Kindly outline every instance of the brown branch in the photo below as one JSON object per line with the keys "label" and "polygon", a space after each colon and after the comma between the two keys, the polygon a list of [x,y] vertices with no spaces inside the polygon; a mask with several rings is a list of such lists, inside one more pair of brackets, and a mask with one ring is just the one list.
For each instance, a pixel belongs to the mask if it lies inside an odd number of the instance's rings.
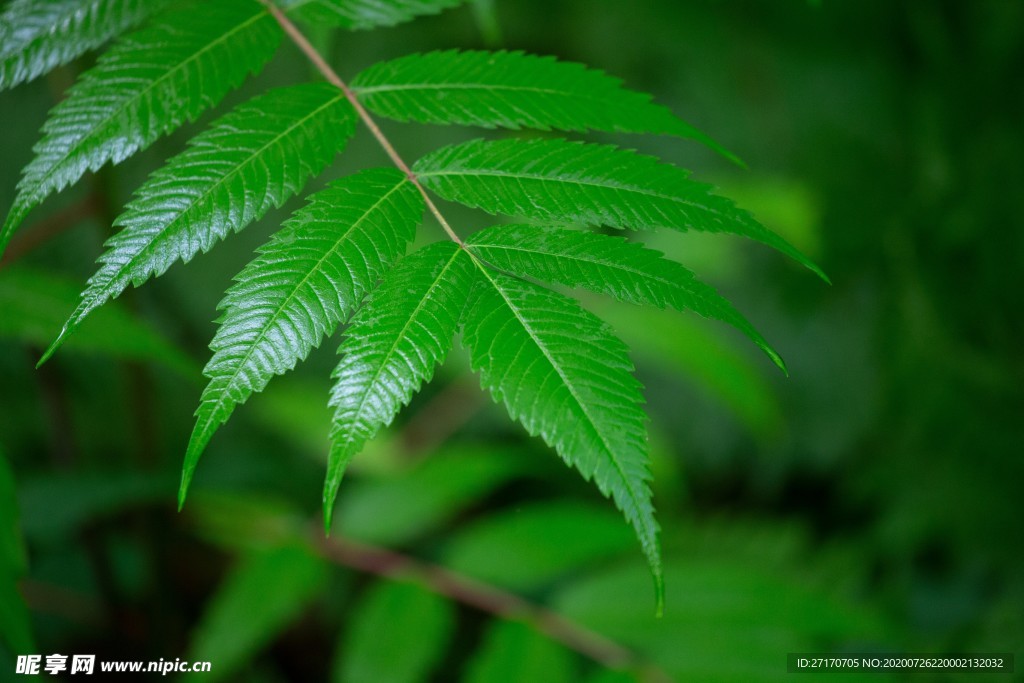
{"label": "brown branch", "polygon": [[337,537],[325,538],[318,527],[310,536],[315,547],[322,556],[338,564],[386,578],[418,581],[434,592],[457,602],[498,617],[525,621],[538,631],[606,667],[621,668],[637,664],[636,656],[624,647],[555,613],[532,604],[513,594],[453,572],[440,566],[428,564],[399,553]]}
{"label": "brown branch", "polygon": [[437,207],[410,167],[400,156],[355,94],[328,64],[288,17],[270,0],[260,0],[285,32],[328,82],[340,89],[346,98],[352,105],[361,119],[398,169],[402,171],[413,185],[417,188],[424,200],[425,204],[451,239],[462,248],[466,246],[455,232]]}
{"label": "brown branch", "polygon": [[84,593],[57,584],[25,578],[18,582],[18,590],[27,605],[32,612],[55,615],[94,629],[105,626],[102,606],[93,595]]}
{"label": "brown branch", "polygon": [[97,214],[98,208],[95,196],[90,193],[77,202],[37,222],[13,240],[0,261],[0,267],[8,266],[28,253],[63,232],[75,226],[85,219]]}

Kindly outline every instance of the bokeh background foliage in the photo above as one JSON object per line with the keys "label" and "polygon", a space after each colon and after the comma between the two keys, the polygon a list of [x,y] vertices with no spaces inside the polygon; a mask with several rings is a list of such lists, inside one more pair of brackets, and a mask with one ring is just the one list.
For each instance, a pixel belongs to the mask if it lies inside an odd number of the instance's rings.
{"label": "bokeh background foliage", "polygon": [[[653,234],[649,242],[691,267],[733,299],[786,357],[792,376],[785,380],[737,334],[703,321],[587,300],[631,345],[652,417],[655,489],[667,559],[667,615],[656,621],[646,569],[627,528],[611,506],[488,403],[457,352],[401,419],[358,458],[340,496],[334,535],[326,542],[316,526],[329,416],[324,404],[334,342],[245,406],[211,445],[184,513],[174,512],[174,492],[217,301],[233,275],[298,200],[224,245],[90,318],[56,359],[36,372],[33,363],[73,306],[115,214],[136,186],[204,122],[46,202],[0,269],[0,671],[12,672],[14,653],[86,652],[108,659],[210,659],[209,680],[390,682],[437,681],[752,681],[784,679],[787,651],[1017,651],[1024,640],[1024,540],[1020,487],[1024,472],[1024,366],[1021,294],[1024,289],[1024,88],[1024,4],[1011,0],[941,1],[613,0],[481,0],[440,16],[373,33],[316,37],[340,73],[349,76],[374,61],[419,50],[502,45],[588,63],[651,93],[745,158],[746,172],[683,140],[592,136],[650,152],[697,171],[821,263],[835,284],[828,288],[774,253],[730,238]],[[0,206],[8,207],[42,119],[87,59],[1,96]],[[311,72],[291,47],[231,100],[229,104]],[[412,159],[464,133],[418,126],[387,126],[399,149]],[[360,135],[321,182],[385,160],[366,135]],[[464,233],[485,226],[482,214],[450,209]]]}

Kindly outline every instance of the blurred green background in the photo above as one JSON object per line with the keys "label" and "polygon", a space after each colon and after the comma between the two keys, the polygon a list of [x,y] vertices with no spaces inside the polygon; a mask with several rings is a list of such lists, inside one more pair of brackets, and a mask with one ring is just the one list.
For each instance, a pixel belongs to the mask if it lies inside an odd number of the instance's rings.
{"label": "blurred green background", "polygon": [[[174,493],[219,299],[232,277],[300,199],[193,262],[135,291],[92,317],[56,358],[37,372],[34,363],[72,308],[119,210],[139,183],[216,114],[47,202],[13,244],[0,275],[0,672],[12,672],[14,653],[94,653],[104,660],[210,659],[204,680],[389,682],[438,681],[769,681],[786,679],[787,652],[1017,652],[1024,641],[1024,355],[1021,293],[1024,289],[1024,4],[1016,0],[641,0],[483,0],[412,24],[368,33],[313,36],[344,77],[380,59],[437,48],[505,46],[587,63],[655,96],[747,161],[747,172],[686,141],[646,137],[590,136],[645,151],[694,170],[817,260],[834,281],[831,288],[769,249],[723,236],[644,236],[730,296],[789,362],[786,379],[736,333],[707,321],[586,300],[631,346],[650,410],[655,493],[667,561],[667,616],[655,620],[651,585],[638,546],[613,506],[488,402],[459,349],[401,418],[358,458],[341,490],[334,535],[326,542],[316,527],[329,418],[325,404],[336,339],[240,409],[208,448],[183,514],[175,511]],[[0,206],[6,211],[47,110],[94,56],[0,96]],[[266,71],[228,99],[231,105],[265,89],[315,77],[297,52],[287,45]],[[478,132],[385,123],[384,128],[407,159]],[[364,131],[318,184],[387,159]],[[451,207],[452,221],[463,234],[487,225],[484,215]],[[915,674],[913,680],[976,680],[970,676]],[[1024,680],[1021,675],[987,674],[983,680]]]}

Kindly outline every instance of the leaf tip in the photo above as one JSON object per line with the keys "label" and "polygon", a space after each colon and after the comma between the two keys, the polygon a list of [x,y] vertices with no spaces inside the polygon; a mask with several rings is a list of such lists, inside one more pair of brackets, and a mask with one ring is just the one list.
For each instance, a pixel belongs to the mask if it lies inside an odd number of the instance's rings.
{"label": "leaf tip", "polygon": [[832,281],[823,270],[817,264],[798,249],[787,242],[783,241],[780,251],[787,254],[816,275],[824,282],[829,285],[832,285]]}
{"label": "leaf tip", "polygon": [[783,358],[773,349],[767,349],[770,358],[787,379],[790,375],[788,368]]}
{"label": "leaf tip", "polygon": [[709,135],[698,129],[684,122],[680,119],[676,119],[677,125],[671,132],[677,136],[694,140],[716,153],[735,165],[744,170],[749,170],[749,166],[737,155]]}
{"label": "leaf tip", "polygon": [[821,267],[816,264],[812,259],[805,255],[799,250],[789,244],[791,251],[791,255],[802,265],[819,277],[822,281],[831,286],[832,282],[831,280]]}
{"label": "leaf tip", "polygon": [[186,450],[178,496],[178,508],[180,512],[183,507],[198,461],[202,454],[212,435],[212,431],[208,429],[210,425],[210,419],[204,421],[202,417],[197,422],[191,435]]}
{"label": "leaf tip", "polygon": [[[655,535],[648,540],[650,541],[642,543],[654,584],[655,598],[655,617],[660,618],[663,616],[665,608],[665,584],[660,545]],[[657,528],[655,525],[653,534],[657,534]]]}
{"label": "leaf tip", "polygon": [[69,332],[69,325],[67,322],[62,328],[58,335],[45,351],[36,364],[36,369],[38,369],[52,357],[63,344],[67,337]]}
{"label": "leaf tip", "polygon": [[322,512],[325,537],[329,537],[333,521],[333,516],[339,481],[335,481],[329,476],[324,485],[323,498],[323,507]]}
{"label": "leaf tip", "polygon": [[712,141],[711,148],[727,160],[744,171],[749,171],[750,169],[749,165],[741,158],[737,155],[718,143]]}
{"label": "leaf tip", "polygon": [[189,485],[189,477],[183,472],[181,484],[180,483],[177,499],[177,512],[182,512],[185,502]]}

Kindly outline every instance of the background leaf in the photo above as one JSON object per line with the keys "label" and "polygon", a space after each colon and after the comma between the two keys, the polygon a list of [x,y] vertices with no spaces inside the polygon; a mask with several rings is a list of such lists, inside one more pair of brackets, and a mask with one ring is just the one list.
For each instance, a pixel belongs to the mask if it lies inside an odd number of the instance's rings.
{"label": "background leaf", "polygon": [[443,564],[457,572],[469,575],[487,583],[519,590],[535,589],[632,550],[634,541],[621,517],[608,509],[572,501],[558,501],[519,506],[495,513],[475,523],[465,525],[443,549]]}
{"label": "background leaf", "polygon": [[[830,567],[822,553],[811,559],[801,558],[804,541],[781,524],[762,525],[722,520],[705,523],[698,531],[680,527],[672,533],[679,543],[666,561],[666,583],[671,586],[663,619],[652,618],[649,605],[636,598],[646,584],[646,571],[636,562],[601,570],[561,592],[553,601],[558,612],[630,648],[663,669],[676,680],[705,680],[710,682],[787,681],[785,652],[847,652],[878,649],[884,641],[873,640],[888,631],[876,613],[836,590],[843,570]],[[841,680],[849,674],[820,675],[823,680]],[[755,615],[772,615],[761,620]]]}
{"label": "background leaf", "polygon": [[591,678],[587,679],[587,683],[639,683],[641,679],[639,679],[631,674],[624,671],[616,671],[607,669],[595,673]]}
{"label": "background leaf", "polygon": [[[517,450],[493,445],[449,445],[419,462],[408,471],[388,476],[366,477],[351,482],[339,502],[333,527],[357,541],[393,546],[406,543],[424,534],[437,530],[441,525],[511,480],[526,473],[526,466]],[[380,510],[390,510],[387,515],[380,514]]]}
{"label": "background leaf", "polygon": [[517,683],[523,681],[543,681],[547,683],[569,683],[576,679],[575,664],[571,654],[562,647],[541,635],[525,624],[512,621],[495,621],[489,630],[480,649],[470,661],[462,679],[462,683]]}
{"label": "background leaf", "polygon": [[361,600],[337,652],[333,678],[336,683],[416,683],[429,680],[429,675],[439,662],[454,626],[453,608],[448,600],[414,584],[383,581],[372,587]]}
{"label": "background leaf", "polygon": [[31,654],[35,648],[28,612],[16,582],[27,573],[28,563],[19,528],[19,513],[16,497],[14,476],[5,454],[0,450],[0,520],[0,574],[0,644],[4,644],[15,654]]}
{"label": "background leaf", "polygon": [[[0,337],[5,337],[40,348],[46,345],[68,309],[74,306],[78,300],[78,286],[73,281],[46,271],[19,266],[0,268],[0,308],[5,312],[0,318]],[[69,344],[69,351],[107,354],[119,358],[157,362],[189,379],[194,379],[199,366],[194,360],[156,331],[116,303],[98,312],[90,323],[82,328]]]}
{"label": "background leaf", "polygon": [[[642,368],[650,368],[653,373],[675,375],[700,387],[701,391],[718,401],[752,434],[763,439],[778,436],[784,429],[783,407],[779,396],[757,364],[718,330],[710,329],[699,321],[676,315],[671,312],[646,310],[611,302],[600,302],[601,314],[628,346]],[[681,419],[692,419],[691,406],[673,405],[668,411]]]}
{"label": "background leaf", "polygon": [[304,546],[286,545],[269,551],[252,553],[227,578],[212,598],[193,635],[189,660],[217,662],[204,676],[212,680],[223,680],[244,667],[258,651],[297,617],[315,596],[325,588],[327,576],[326,566]]}
{"label": "background leaf", "polygon": [[17,576],[26,573],[28,567],[27,556],[22,542],[19,521],[20,517],[16,495],[16,488],[13,471],[5,453],[0,450],[0,512],[5,521],[0,528],[0,566],[11,575]]}
{"label": "background leaf", "polygon": [[109,470],[105,471],[80,471],[73,475],[46,475],[25,479],[19,488],[18,499],[24,514],[23,530],[27,539],[35,542],[53,544],[65,543],[89,524],[149,505],[166,503],[168,492],[173,490],[174,479],[172,474]]}

